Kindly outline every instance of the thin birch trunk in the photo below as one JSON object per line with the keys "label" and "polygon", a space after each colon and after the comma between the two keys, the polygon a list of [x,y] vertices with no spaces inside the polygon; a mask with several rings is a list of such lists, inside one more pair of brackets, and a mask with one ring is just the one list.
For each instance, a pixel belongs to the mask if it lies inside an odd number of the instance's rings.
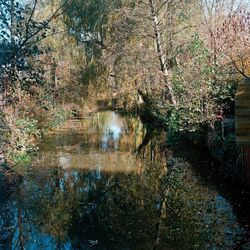
{"label": "thin birch trunk", "polygon": [[167,88],[170,97],[170,101],[175,107],[177,104],[177,102],[174,93],[173,88],[171,83],[169,74],[166,62],[166,56],[163,50],[162,46],[160,29],[159,25],[159,21],[157,15],[156,9],[155,2],[154,0],[149,0],[149,4],[151,12],[151,16],[153,21],[154,33],[154,35],[156,46],[158,58],[160,64],[160,68],[163,75],[163,78],[166,89]]}

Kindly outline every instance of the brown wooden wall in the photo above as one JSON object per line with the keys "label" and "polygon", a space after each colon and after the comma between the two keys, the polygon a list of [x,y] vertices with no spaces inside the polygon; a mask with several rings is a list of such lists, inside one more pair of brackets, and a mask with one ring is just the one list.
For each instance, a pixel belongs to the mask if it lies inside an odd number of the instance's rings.
{"label": "brown wooden wall", "polygon": [[242,155],[243,177],[248,183],[249,185],[250,181],[250,79],[246,79],[241,83],[239,84],[238,89],[236,94],[235,107],[235,113],[236,135],[236,141],[238,145],[242,148]]}
{"label": "brown wooden wall", "polygon": [[242,159],[243,173],[243,177],[244,181],[248,184],[250,184],[250,147],[243,147],[242,150]]}
{"label": "brown wooden wall", "polygon": [[250,148],[250,79],[246,79],[246,80],[239,84],[239,86],[236,95],[235,107],[236,123],[236,140],[239,146],[249,146]]}

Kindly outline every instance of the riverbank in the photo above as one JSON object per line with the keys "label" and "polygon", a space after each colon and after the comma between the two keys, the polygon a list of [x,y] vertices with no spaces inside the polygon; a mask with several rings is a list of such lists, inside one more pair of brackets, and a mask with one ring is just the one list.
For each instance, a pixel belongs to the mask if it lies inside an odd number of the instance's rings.
{"label": "riverbank", "polygon": [[169,126],[169,115],[165,110],[163,114],[159,109],[150,107],[147,102],[147,105],[142,105],[139,109],[137,108],[136,110],[142,121],[150,127],[158,128],[167,131],[167,137],[166,139],[170,145],[180,142],[179,141],[204,149],[218,164],[217,174],[227,182],[237,183],[244,188],[249,188],[247,183],[244,177],[244,173],[241,160],[241,149],[236,145],[235,126],[235,122],[234,115],[228,115],[221,120],[218,120],[214,122],[213,128],[209,128],[208,126],[204,126],[194,131],[176,130]]}
{"label": "riverbank", "polygon": [[0,140],[0,155],[2,163],[7,162],[9,166],[19,164],[30,163],[30,155],[38,150],[37,145],[42,138],[48,133],[54,129],[63,125],[68,120],[74,118],[79,118],[90,112],[95,112],[95,109],[91,110],[78,104],[72,103],[60,103],[54,104],[48,100],[44,101],[41,97],[31,100],[29,95],[25,95],[22,100],[12,104],[3,106],[2,110],[0,110],[0,116],[1,130],[2,132]]}

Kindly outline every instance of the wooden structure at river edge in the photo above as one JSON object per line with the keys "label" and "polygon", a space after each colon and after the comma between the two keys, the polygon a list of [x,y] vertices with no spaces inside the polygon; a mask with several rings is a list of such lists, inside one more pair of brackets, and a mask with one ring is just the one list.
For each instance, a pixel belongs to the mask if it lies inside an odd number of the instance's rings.
{"label": "wooden structure at river edge", "polygon": [[236,94],[235,105],[235,112],[236,134],[236,141],[239,147],[241,147],[242,156],[243,176],[245,180],[249,185],[250,183],[250,78],[247,78],[239,84],[238,89]]}

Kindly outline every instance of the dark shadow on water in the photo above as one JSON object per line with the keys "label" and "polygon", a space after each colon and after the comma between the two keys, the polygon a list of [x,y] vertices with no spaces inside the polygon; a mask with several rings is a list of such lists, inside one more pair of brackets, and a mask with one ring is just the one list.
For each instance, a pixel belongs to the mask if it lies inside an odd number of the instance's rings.
{"label": "dark shadow on water", "polygon": [[[170,148],[173,153],[174,157],[183,159],[188,162],[189,162],[192,169],[197,177],[203,185],[215,190],[230,203],[236,216],[246,231],[246,239],[242,240],[245,242],[250,242],[250,192],[249,187],[242,184],[237,181],[233,181],[225,177],[221,171],[221,164],[212,158],[209,153],[205,148],[200,148],[191,142],[184,141],[181,143],[176,143],[171,145]],[[250,249],[250,244],[249,246],[245,249]],[[241,247],[234,249],[242,249]]]}

